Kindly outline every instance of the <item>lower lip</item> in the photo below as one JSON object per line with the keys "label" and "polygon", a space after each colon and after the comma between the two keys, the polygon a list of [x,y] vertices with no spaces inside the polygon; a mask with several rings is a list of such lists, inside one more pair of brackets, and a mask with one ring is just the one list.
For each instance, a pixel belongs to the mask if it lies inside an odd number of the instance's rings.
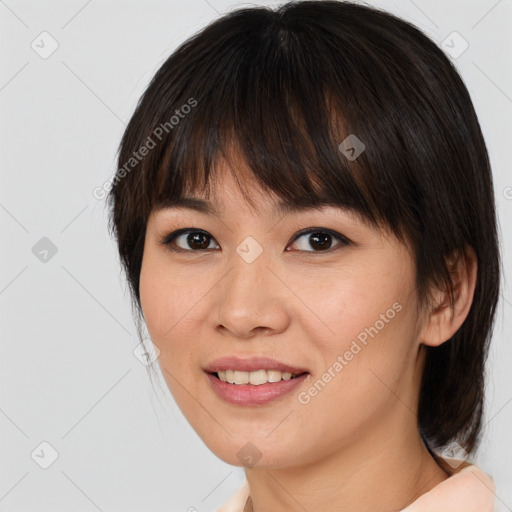
{"label": "lower lip", "polygon": [[221,380],[212,374],[206,373],[212,387],[219,397],[230,403],[238,405],[247,406],[267,404],[290,393],[295,389],[302,384],[309,374],[307,373],[295,378],[288,380],[282,380],[278,382],[258,385],[244,384],[238,385],[225,382]]}

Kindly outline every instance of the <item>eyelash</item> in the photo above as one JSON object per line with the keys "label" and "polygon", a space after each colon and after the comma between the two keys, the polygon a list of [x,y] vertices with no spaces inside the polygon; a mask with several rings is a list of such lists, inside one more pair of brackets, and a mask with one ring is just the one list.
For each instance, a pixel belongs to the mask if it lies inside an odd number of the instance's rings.
{"label": "eyelash", "polygon": [[[325,250],[314,251],[299,250],[296,252],[307,253],[319,253],[317,254],[331,253],[341,247],[352,245],[352,242],[346,237],[334,231],[324,228],[308,228],[297,233],[288,245],[293,243],[303,236],[310,234],[327,234],[334,238],[340,240],[338,244]],[[168,248],[174,252],[181,253],[190,253],[194,252],[199,253],[203,253],[212,249],[185,249],[173,247],[171,245],[177,237],[184,234],[197,233],[201,233],[215,241],[214,237],[204,230],[191,228],[183,228],[164,235],[158,243],[170,247]]]}

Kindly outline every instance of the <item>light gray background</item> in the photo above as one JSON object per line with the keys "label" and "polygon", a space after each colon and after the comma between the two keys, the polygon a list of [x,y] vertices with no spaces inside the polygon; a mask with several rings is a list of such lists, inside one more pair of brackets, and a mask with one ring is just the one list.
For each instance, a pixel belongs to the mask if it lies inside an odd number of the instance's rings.
{"label": "light gray background", "polygon": [[[141,93],[159,66],[178,44],[222,13],[242,5],[273,5],[269,2],[240,3],[226,0],[158,1],[32,1],[10,0],[0,3],[1,64],[0,71],[0,137],[1,159],[0,221],[2,236],[0,271],[1,392],[0,397],[0,510],[4,512],[115,511],[211,511],[225,501],[245,478],[242,469],[222,463],[203,444],[176,407],[165,385],[152,387],[145,368],[133,352],[138,343],[114,242],[107,236],[105,204],[92,196],[93,189],[104,184],[115,170],[115,154],[120,137]],[[470,46],[455,60],[472,96],[486,138],[493,168],[503,241],[504,267],[511,267],[512,175],[511,171],[512,111],[512,0],[451,1],[397,0],[374,2],[416,24],[440,44],[456,30]],[[490,360],[486,428],[477,463],[494,477],[501,510],[512,510],[512,444],[509,440],[512,422],[512,292],[505,281]],[[31,249],[45,236],[58,248],[42,262]],[[49,50],[51,39],[40,40],[45,30],[59,43],[56,51],[45,60],[31,48],[32,42]],[[59,457],[45,470],[40,465],[51,462],[53,449]],[[462,48],[457,40],[452,45],[457,51]]]}

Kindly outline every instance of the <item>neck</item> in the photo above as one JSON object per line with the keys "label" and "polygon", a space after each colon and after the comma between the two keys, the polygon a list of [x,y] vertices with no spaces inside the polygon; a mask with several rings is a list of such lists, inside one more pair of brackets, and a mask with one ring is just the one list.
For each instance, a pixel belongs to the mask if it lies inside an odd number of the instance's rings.
{"label": "neck", "polygon": [[386,430],[400,432],[396,437],[380,436],[375,432],[371,432],[321,460],[314,460],[306,465],[284,468],[260,468],[256,466],[245,470],[250,489],[250,499],[243,512],[266,512],[272,510],[286,510],[292,512],[303,512],[307,510],[321,510],[325,512],[387,512],[401,510],[443,481],[449,476],[434,460],[422,442],[415,423],[411,421],[411,428],[406,432],[399,429]]}

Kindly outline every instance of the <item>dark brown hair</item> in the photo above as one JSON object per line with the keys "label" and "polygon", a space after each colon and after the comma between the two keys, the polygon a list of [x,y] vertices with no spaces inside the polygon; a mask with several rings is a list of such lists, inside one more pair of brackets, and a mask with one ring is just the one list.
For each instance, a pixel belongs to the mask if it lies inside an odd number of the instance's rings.
{"label": "dark brown hair", "polygon": [[[236,154],[245,160],[258,184],[289,202],[311,205],[333,204],[350,208],[374,226],[388,227],[400,241],[410,241],[416,263],[418,295],[422,304],[427,304],[431,285],[453,292],[447,260],[450,255],[462,255],[469,245],[477,253],[478,275],[473,303],[467,319],[452,339],[435,348],[428,347],[419,400],[418,427],[429,449],[442,447],[455,440],[469,453],[476,448],[482,421],[486,360],[499,293],[500,267],[492,176],[485,143],[468,91],[454,66],[434,42],[412,25],[388,13],[350,2],[320,1],[291,2],[274,9],[264,7],[239,9],[219,18],[181,45],[160,67],[141,98],[123,136],[118,153],[118,169],[108,197],[111,216],[109,226],[117,240],[121,262],[127,277],[136,314],[140,315],[139,281],[147,220],[152,209],[197,190],[206,191],[220,159]],[[366,146],[355,160],[340,149],[340,144],[352,133]]]}

